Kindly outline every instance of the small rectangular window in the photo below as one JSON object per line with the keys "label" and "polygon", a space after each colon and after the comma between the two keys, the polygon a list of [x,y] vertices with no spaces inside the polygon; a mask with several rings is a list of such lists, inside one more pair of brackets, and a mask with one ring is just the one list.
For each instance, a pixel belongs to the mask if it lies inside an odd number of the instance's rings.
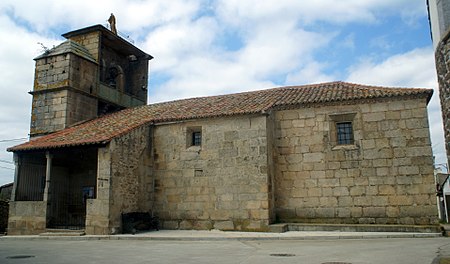
{"label": "small rectangular window", "polygon": [[191,127],[187,127],[186,130],[186,148],[189,148],[193,146],[197,147],[201,147],[202,145],[202,127],[200,126],[193,126]]}
{"label": "small rectangular window", "polygon": [[192,145],[195,146],[201,146],[202,136],[200,131],[195,131],[193,132],[192,133]]}
{"label": "small rectangular window", "polygon": [[353,131],[352,122],[338,122],[337,124],[336,122],[337,138],[337,144],[340,145],[344,145],[353,144],[354,141],[353,136]]}

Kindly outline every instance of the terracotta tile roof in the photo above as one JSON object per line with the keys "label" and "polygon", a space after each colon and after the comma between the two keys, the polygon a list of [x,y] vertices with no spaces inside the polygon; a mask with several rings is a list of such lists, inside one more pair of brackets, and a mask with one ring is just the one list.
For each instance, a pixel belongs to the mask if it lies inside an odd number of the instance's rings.
{"label": "terracotta tile roof", "polygon": [[393,88],[370,86],[341,82],[326,83],[300,86],[281,87],[264,90],[224,95],[194,98],[153,104],[127,109],[108,115],[35,139],[31,141],[8,149],[8,151],[20,151],[44,149],[107,143],[113,139],[147,123],[157,123],[193,119],[259,113],[273,109],[279,109],[295,107],[302,107],[313,104],[330,103],[351,103],[356,100],[379,99],[392,97],[417,96],[430,99],[433,93],[432,89]]}

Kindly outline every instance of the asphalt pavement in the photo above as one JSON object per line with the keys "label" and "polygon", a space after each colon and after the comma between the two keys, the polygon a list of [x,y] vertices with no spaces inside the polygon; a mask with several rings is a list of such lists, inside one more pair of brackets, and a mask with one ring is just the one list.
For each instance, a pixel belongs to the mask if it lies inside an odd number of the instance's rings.
{"label": "asphalt pavement", "polygon": [[31,263],[35,264],[44,263],[48,264],[61,263],[67,264],[78,263],[124,263],[128,264],[147,263],[181,263],[186,264],[213,263],[217,264],[226,263],[261,264],[274,263],[349,264],[384,263],[413,264],[443,264],[450,259],[450,239],[439,234],[429,233],[331,232],[301,232],[269,233],[207,231],[179,231],[163,230],[132,235],[96,236],[12,236],[0,237],[0,263]]}

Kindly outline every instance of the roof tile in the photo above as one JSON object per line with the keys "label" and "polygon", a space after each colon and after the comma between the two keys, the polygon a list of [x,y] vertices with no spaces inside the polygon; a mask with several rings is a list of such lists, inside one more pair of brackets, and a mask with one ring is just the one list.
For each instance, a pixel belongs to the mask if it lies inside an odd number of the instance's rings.
{"label": "roof tile", "polygon": [[27,142],[8,149],[8,151],[20,151],[46,149],[96,144],[106,144],[114,138],[124,134],[131,130],[147,123],[158,123],[194,119],[257,113],[273,109],[297,107],[314,104],[372,99],[380,99],[392,97],[419,96],[430,99],[433,92],[433,89],[403,88],[392,88],[362,85],[344,82],[330,82],[310,85],[281,87],[264,90],[224,95],[193,98],[153,104],[127,109],[85,122],[77,125]]}

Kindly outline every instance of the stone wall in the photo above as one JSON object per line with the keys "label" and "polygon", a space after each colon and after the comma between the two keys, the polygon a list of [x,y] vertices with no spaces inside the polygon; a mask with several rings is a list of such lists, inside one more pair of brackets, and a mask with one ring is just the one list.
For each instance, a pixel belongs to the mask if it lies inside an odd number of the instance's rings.
{"label": "stone wall", "polygon": [[69,79],[70,65],[71,55],[67,53],[65,54],[61,54],[59,55],[46,57],[36,60],[34,82],[33,92],[57,88],[69,86]]}
{"label": "stone wall", "polygon": [[149,212],[151,208],[152,186],[152,163],[150,147],[150,126],[142,126],[121,137],[115,139],[111,142],[109,147],[111,160],[111,180],[110,213],[110,227],[120,231],[121,225],[121,214],[133,212]]}
{"label": "stone wall", "polygon": [[8,235],[34,235],[39,234],[45,232],[46,226],[46,219],[47,203],[43,201],[9,201],[9,210],[8,229],[7,231]]}
{"label": "stone wall", "polygon": [[450,164],[450,98],[450,43],[449,39],[450,35],[450,31],[449,30],[439,43],[435,51],[435,55],[437,74],[439,86],[439,91],[442,113],[444,129],[444,135],[446,144],[447,160]]}
{"label": "stone wall", "polygon": [[[98,101],[96,98],[74,91],[68,90],[67,96],[66,121],[66,125],[67,127],[73,124],[83,121],[89,120],[93,118],[97,117],[98,105]],[[63,97],[61,100],[64,101]]]}
{"label": "stone wall", "polygon": [[99,53],[100,49],[100,40],[101,32],[97,31],[94,32],[92,32],[85,34],[74,36],[70,38],[69,39],[78,43],[85,47],[98,63],[100,55]]}
{"label": "stone wall", "polygon": [[108,235],[113,233],[111,228],[110,230],[110,223],[109,219],[110,215],[110,200],[112,195],[111,184],[111,154],[109,150],[109,146],[98,149],[97,174],[96,199],[88,199],[86,202],[86,220],[85,231],[87,235]]}
{"label": "stone wall", "polygon": [[35,78],[33,92],[32,112],[30,134],[44,134],[60,130],[74,123],[96,117],[97,113],[97,100],[89,94],[95,94],[97,90],[97,65],[89,61],[83,59],[73,54],[69,53],[42,58],[36,61]]}
{"label": "stone wall", "polygon": [[[236,116],[235,117],[198,120],[194,122],[184,122],[156,126],[154,135],[155,183],[156,188],[154,210],[162,220],[163,228],[172,229],[205,229],[238,230],[267,230],[270,218],[269,201],[270,192],[268,186],[269,181],[267,161],[267,147],[266,116]],[[201,146],[190,146],[191,131],[202,131],[202,141]]]}
{"label": "stone wall", "polygon": [[97,99],[69,90],[60,90],[47,93],[38,93],[33,95],[32,112],[30,134],[44,134],[61,130],[74,123],[93,118],[97,116]]}
{"label": "stone wall", "polygon": [[[278,221],[324,222],[329,223],[428,224],[436,222],[437,214],[433,174],[433,163],[428,124],[426,105],[426,99],[410,99],[411,100],[377,102],[354,105],[328,106],[281,111],[275,112],[276,146],[276,210]],[[337,145],[336,140],[335,121],[340,116],[352,117],[355,145]]]}
{"label": "stone wall", "polygon": [[97,185],[97,194],[96,199],[87,199],[86,218],[86,234],[107,235],[120,233],[122,225],[121,218],[121,213],[138,212],[148,212],[151,210],[152,186],[152,163],[150,147],[151,130],[149,126],[143,126],[113,140],[109,145],[98,150]]}

